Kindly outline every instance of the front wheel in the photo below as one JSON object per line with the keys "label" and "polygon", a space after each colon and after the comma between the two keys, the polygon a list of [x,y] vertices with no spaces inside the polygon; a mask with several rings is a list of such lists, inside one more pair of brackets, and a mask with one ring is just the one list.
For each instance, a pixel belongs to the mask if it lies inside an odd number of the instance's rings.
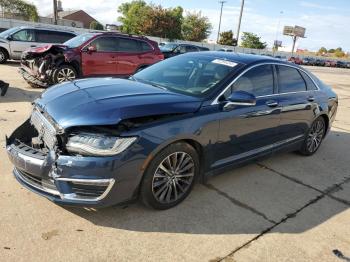
{"label": "front wheel", "polygon": [[6,62],[8,58],[8,56],[5,50],[1,48],[0,49],[0,64],[6,63]]}
{"label": "front wheel", "polygon": [[56,70],[55,71],[53,75],[53,83],[56,84],[68,81],[72,81],[76,79],[77,77],[78,76],[76,71],[75,68],[69,65],[62,65]]}
{"label": "front wheel", "polygon": [[308,156],[314,154],[319,148],[323,140],[326,131],[326,127],[324,118],[322,117],[318,117],[312,124],[301,148],[299,152],[304,155]]}
{"label": "front wheel", "polygon": [[196,150],[191,146],[186,143],[178,143],[168,146],[159,153],[155,157],[151,162],[145,173],[140,192],[142,200],[146,205],[156,209],[164,210],[175,206],[184,200],[188,196],[192,189],[195,181],[195,177],[199,174],[199,159]]}

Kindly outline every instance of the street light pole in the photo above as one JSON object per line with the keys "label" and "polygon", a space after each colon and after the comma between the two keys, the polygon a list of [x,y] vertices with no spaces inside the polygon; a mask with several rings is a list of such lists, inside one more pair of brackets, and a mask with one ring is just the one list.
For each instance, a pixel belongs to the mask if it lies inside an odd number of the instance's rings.
{"label": "street light pole", "polygon": [[242,17],[244,6],[244,0],[241,0],[241,6],[239,20],[238,24],[236,37],[237,39],[237,43],[238,45],[240,30]]}
{"label": "street light pole", "polygon": [[278,18],[278,21],[276,29],[276,33],[275,38],[273,45],[273,55],[275,54],[276,48],[277,50],[278,52],[278,46],[276,46],[276,42],[278,39],[278,34],[280,26],[281,18],[281,17],[284,12],[282,11],[281,10]]}
{"label": "street light pole", "polygon": [[226,1],[219,1],[219,2],[221,5],[220,17],[219,21],[219,25],[217,39],[217,44],[219,41],[220,36],[221,22],[223,7],[224,3],[226,3]]}
{"label": "street light pole", "polygon": [[57,4],[57,0],[53,0],[53,12],[54,24],[57,25],[58,19]]}

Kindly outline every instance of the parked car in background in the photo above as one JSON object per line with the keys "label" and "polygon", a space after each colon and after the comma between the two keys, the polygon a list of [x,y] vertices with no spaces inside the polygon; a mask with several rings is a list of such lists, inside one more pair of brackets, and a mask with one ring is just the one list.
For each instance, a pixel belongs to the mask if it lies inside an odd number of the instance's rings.
{"label": "parked car in background", "polygon": [[14,166],[14,176],[25,187],[59,204],[88,207],[101,207],[119,204],[140,198],[148,206],[158,209],[167,209],[175,206],[184,200],[192,190],[195,181],[205,181],[207,177],[244,163],[282,151],[297,151],[306,156],[314,154],[320,147],[336,116],[338,101],[337,95],[316,77],[301,67],[266,57],[222,52],[196,52],[171,58],[144,69],[128,79],[99,78],[78,80],[61,84],[48,89],[34,103],[31,117],[14,131],[6,141],[7,153]]}
{"label": "parked car in background", "polygon": [[290,57],[288,60],[288,61],[298,65],[302,65],[302,59],[301,59],[298,57]]}
{"label": "parked car in background", "polygon": [[46,87],[54,84],[73,80],[80,77],[103,76],[110,76],[127,77],[148,66],[164,59],[163,55],[160,51],[157,43],[148,39],[148,38],[117,33],[108,32],[104,33],[88,33],[82,34],[66,42],[62,45],[50,45],[26,51],[22,57],[20,72],[25,80],[32,86]]}
{"label": "parked car in background", "polygon": [[313,58],[303,58],[302,60],[302,64],[304,65],[313,66],[315,65],[315,59]]}
{"label": "parked car in background", "polygon": [[189,44],[172,43],[168,43],[160,47],[160,49],[163,54],[165,59],[168,58],[181,54],[192,52],[209,51],[209,48],[203,47],[198,46]]}
{"label": "parked car in background", "polygon": [[0,64],[5,63],[8,59],[12,59],[19,60],[21,56],[24,51],[30,48],[38,47],[46,45],[49,43],[54,44],[59,44],[63,43],[77,35],[77,33],[71,31],[48,28],[38,27],[29,27],[15,27],[7,30],[0,33]]}
{"label": "parked car in background", "polygon": [[282,61],[286,61],[284,62],[288,61],[287,57],[285,56],[281,56],[277,55],[276,57],[275,55],[275,58],[281,60]]}
{"label": "parked car in background", "polygon": [[217,51],[228,52],[235,52],[231,49],[226,48],[222,48]]}
{"label": "parked car in background", "polygon": [[344,61],[336,61],[336,67],[341,68],[347,68],[347,63]]}
{"label": "parked car in background", "polygon": [[316,59],[315,64],[315,66],[325,66],[325,61],[322,59]]}
{"label": "parked car in background", "polygon": [[330,67],[336,67],[337,65],[336,61],[331,60],[327,60],[326,62],[325,60],[325,65],[323,66]]}

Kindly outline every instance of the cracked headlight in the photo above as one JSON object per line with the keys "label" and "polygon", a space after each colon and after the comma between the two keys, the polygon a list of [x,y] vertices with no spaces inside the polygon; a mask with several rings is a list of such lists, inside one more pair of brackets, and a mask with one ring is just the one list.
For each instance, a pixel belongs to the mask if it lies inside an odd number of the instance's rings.
{"label": "cracked headlight", "polygon": [[83,155],[92,156],[110,156],[118,154],[122,152],[128,148],[137,138],[135,137],[120,137],[110,136],[99,134],[85,133],[81,133],[69,137],[68,142],[66,145],[66,149],[71,153],[75,153]]}

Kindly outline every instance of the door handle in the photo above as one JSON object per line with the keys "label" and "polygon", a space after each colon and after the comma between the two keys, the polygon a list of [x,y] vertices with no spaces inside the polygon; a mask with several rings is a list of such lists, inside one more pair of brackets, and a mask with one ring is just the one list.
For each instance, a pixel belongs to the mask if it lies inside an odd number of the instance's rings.
{"label": "door handle", "polygon": [[307,99],[308,101],[313,102],[315,101],[315,98],[313,96],[309,96]]}
{"label": "door handle", "polygon": [[274,100],[270,100],[266,102],[266,105],[270,107],[277,107],[278,106],[278,102]]}

